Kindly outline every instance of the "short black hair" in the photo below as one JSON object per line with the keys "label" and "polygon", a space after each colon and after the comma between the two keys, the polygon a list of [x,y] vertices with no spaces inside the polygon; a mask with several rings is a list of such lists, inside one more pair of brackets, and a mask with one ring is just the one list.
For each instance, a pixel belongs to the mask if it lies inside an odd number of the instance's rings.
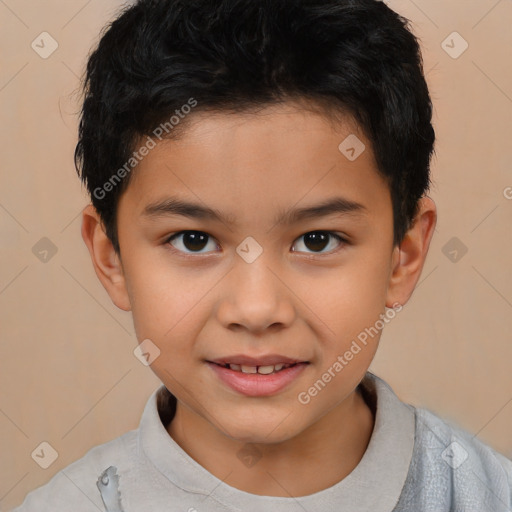
{"label": "short black hair", "polygon": [[120,195],[129,182],[131,169],[137,162],[133,154],[145,136],[147,145],[156,133],[168,139],[177,138],[186,129],[188,113],[192,118],[195,111],[244,112],[290,100],[307,100],[320,107],[327,116],[338,114],[352,116],[371,142],[379,171],[388,183],[393,206],[394,244],[399,244],[418,211],[418,201],[430,188],[430,163],[434,148],[435,134],[432,125],[432,105],[424,75],[419,41],[409,28],[409,21],[378,0],[139,0],[122,9],[114,20],[103,29],[98,45],[89,56],[82,84],[83,102],[80,114],[79,138],[75,151],[75,166],[90,195],[116,251],[120,253],[116,225],[116,210]]}

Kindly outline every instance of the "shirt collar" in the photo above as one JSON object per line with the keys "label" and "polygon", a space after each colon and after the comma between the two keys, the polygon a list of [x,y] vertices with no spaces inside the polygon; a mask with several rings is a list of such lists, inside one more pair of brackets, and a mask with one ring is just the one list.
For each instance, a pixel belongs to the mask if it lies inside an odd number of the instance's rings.
{"label": "shirt collar", "polygon": [[413,407],[400,401],[387,383],[372,373],[368,371],[360,385],[366,398],[375,401],[376,408],[374,429],[367,449],[357,467],[340,482],[326,489],[310,495],[296,498],[259,496],[239,490],[224,483],[191,458],[170,436],[161,421],[157,405],[159,391],[165,387],[160,387],[153,392],[146,405],[141,420],[138,433],[140,445],[151,463],[168,479],[183,490],[209,496],[235,510],[239,509],[256,511],[274,505],[282,512],[296,511],[299,503],[307,512],[325,512],[327,503],[335,503],[339,509],[352,509],[356,504],[359,511],[390,512],[397,504],[407,476],[413,453],[415,429],[415,415]]}

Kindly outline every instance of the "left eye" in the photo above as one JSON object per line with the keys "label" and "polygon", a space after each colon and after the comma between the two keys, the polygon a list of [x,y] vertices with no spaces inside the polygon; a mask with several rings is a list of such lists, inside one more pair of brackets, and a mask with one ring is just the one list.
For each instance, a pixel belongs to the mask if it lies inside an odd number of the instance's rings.
{"label": "left eye", "polygon": [[[335,233],[323,231],[313,231],[300,236],[298,240],[304,239],[303,245],[312,250],[314,253],[319,252],[327,246],[329,246],[329,238],[336,238],[338,242],[342,243],[346,241],[340,236]],[[328,250],[323,252],[329,252]],[[299,252],[295,249],[294,251]]]}
{"label": "left eye", "polygon": [[[182,231],[169,237],[166,242],[170,244],[179,251],[191,254],[195,253],[199,254],[210,251],[203,251],[210,241],[212,245],[211,249],[215,250],[218,246],[214,242],[212,237],[206,233],[198,231]],[[327,252],[323,250],[333,244],[328,242],[334,238],[338,241],[338,246],[346,242],[344,238],[335,233],[326,231],[312,231],[300,236],[297,240],[305,239],[301,244],[314,253]],[[307,252],[300,249],[291,249],[295,252]],[[334,248],[330,246],[330,251]]]}

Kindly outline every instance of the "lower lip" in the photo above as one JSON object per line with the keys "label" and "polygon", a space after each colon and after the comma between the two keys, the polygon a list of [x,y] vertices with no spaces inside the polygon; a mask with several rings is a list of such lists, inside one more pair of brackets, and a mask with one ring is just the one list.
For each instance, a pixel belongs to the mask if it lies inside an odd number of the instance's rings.
{"label": "lower lip", "polygon": [[258,374],[248,374],[223,367],[213,363],[208,363],[221,380],[232,389],[247,396],[270,396],[275,394],[282,390],[300,375],[307,365],[307,363],[299,363],[293,366],[268,375]]}

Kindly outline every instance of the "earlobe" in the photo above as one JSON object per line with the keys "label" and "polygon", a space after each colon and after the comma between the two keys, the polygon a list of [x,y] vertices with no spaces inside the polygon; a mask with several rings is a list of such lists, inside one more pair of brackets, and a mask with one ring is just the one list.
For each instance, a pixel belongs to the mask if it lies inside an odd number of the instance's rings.
{"label": "earlobe", "polygon": [[434,201],[430,198],[425,196],[420,201],[419,210],[412,225],[405,235],[399,247],[395,247],[393,252],[391,273],[388,288],[386,307],[392,307],[397,304],[404,305],[409,299],[412,294],[421,274],[426,258],[437,220],[437,213]]}
{"label": "earlobe", "polygon": [[96,274],[115,305],[125,311],[130,311],[131,307],[127,291],[125,278],[120,258],[115,251],[112,243],[105,233],[104,227],[100,217],[93,205],[89,204],[83,211],[82,216],[82,226],[81,231],[82,237],[89,251]]}

